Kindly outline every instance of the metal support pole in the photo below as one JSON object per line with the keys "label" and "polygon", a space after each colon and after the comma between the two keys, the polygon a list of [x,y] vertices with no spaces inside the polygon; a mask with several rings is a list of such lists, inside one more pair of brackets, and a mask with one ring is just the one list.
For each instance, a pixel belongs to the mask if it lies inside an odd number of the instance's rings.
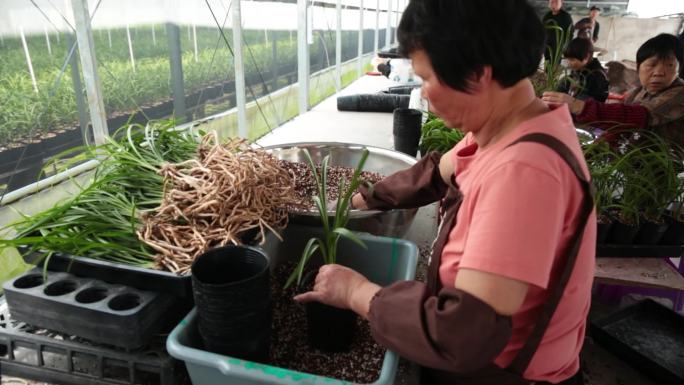
{"label": "metal support pole", "polygon": [[155,29],[155,24],[152,24],[152,35],[153,45],[155,46],[157,45]]}
{"label": "metal support pole", "polygon": [[103,144],[108,134],[106,115],[103,100],[101,84],[97,68],[97,61],[95,51],[95,45],[93,39],[87,0],[72,0],[72,8],[74,16],[79,50],[79,53],[88,101],[94,138],[96,144]]}
{"label": "metal support pole", "polygon": [[32,82],[34,90],[37,94],[39,92],[38,89],[34,71],[30,54],[26,40],[24,32],[23,27],[20,27],[20,35],[27,65]]}
{"label": "metal support pole", "polygon": [[392,0],[388,0],[387,19],[386,33],[385,42],[385,49],[389,49],[391,45],[392,33],[391,20],[392,22]]}
{"label": "metal support pole", "polygon": [[49,55],[52,56],[52,53],[51,44],[48,32],[46,26],[44,26],[44,33],[46,41],[46,43]]}
{"label": "metal support pole", "polygon": [[377,0],[376,3],[375,27],[374,40],[374,45],[373,52],[377,53],[379,48],[379,22],[380,10],[379,12],[380,6],[380,0]]}
{"label": "metal support pole", "polygon": [[272,92],[278,89],[278,72],[279,68],[277,42],[278,44],[278,33],[275,33],[271,40],[272,52],[271,72],[273,77],[271,91]]}
{"label": "metal support pole", "polygon": [[341,7],[341,0],[337,0],[336,5],[336,49],[335,82],[336,92],[341,90],[342,77],[341,64],[342,48],[341,25],[342,18]]}
{"label": "metal support pole", "polygon": [[300,115],[305,113],[308,111],[309,101],[309,48],[307,40],[308,16],[307,14],[308,0],[297,0],[298,14],[298,27],[297,38],[298,60],[298,78],[299,100],[299,111]]}
{"label": "metal support pole", "polygon": [[181,34],[180,26],[169,21],[166,25],[170,57],[170,64],[171,78],[173,89],[173,93],[174,115],[178,123],[185,121],[187,118],[187,113],[185,101],[184,84],[183,71],[182,67]]}
{"label": "metal support pole", "polygon": [[[197,39],[196,24],[194,21],[192,27],[192,31],[194,50],[194,57],[196,64],[198,61],[198,46]],[[239,4],[237,7],[239,8]]]}
{"label": "metal support pole", "polygon": [[[278,88],[279,67],[278,58],[278,50],[277,46],[279,33],[275,32],[271,38],[272,52],[272,59],[271,70],[273,78],[271,87],[270,92],[275,92]],[[276,109],[274,104],[275,116],[278,127],[282,122],[281,113]]]}
{"label": "metal support pole", "polygon": [[108,43],[110,50],[112,47],[112,43],[111,30],[109,29],[107,29],[108,39]]}
{"label": "metal support pole", "polygon": [[131,66],[134,74],[136,72],[135,61],[132,45],[132,40],[130,32],[129,24],[126,24],[126,30],[128,45]]}
{"label": "metal support pole", "polygon": [[[73,53],[69,59],[71,70],[71,74],[74,91],[75,94],[80,126],[82,132],[85,132],[88,126],[88,114],[86,106],[86,101],[83,94],[83,87],[81,83],[78,59],[75,52]],[[71,48],[76,42],[75,36],[71,33],[67,33],[66,36],[67,50],[67,54],[70,52]]]}
{"label": "metal support pole", "polygon": [[364,13],[363,0],[359,0],[360,4],[359,15],[359,30],[358,34],[357,67],[357,76],[361,78],[363,71],[363,65],[362,61],[364,40],[364,26],[363,19]]}
{"label": "metal support pole", "polygon": [[233,40],[234,60],[236,101],[238,113],[238,135],[243,138],[247,138],[246,103],[245,89],[244,66],[242,54],[242,36],[241,13],[241,0],[232,0],[232,22]]}

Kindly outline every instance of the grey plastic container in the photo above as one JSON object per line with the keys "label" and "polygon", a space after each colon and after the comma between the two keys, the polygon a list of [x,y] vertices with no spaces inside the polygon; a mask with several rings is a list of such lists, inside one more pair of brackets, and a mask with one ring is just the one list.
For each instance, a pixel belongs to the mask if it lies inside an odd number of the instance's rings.
{"label": "grey plastic container", "polygon": [[[198,333],[196,311],[193,309],[170,334],[167,340],[167,350],[171,356],[185,362],[193,385],[237,384],[244,385],[289,385],[338,384],[353,385],[354,383],[239,359],[202,350]],[[414,243],[400,239],[359,234],[366,245],[366,249],[344,239],[339,242],[338,262],[355,269],[363,274],[372,281],[381,285],[387,285],[395,281],[414,279],[418,255],[418,248]],[[284,241],[280,242],[274,237],[269,237],[263,248],[268,256],[272,259],[271,268],[277,267],[282,262],[299,256],[309,238],[314,235],[311,228],[290,225],[282,234]],[[398,355],[388,349],[385,354],[379,378],[371,385],[390,385],[394,383],[398,362]]]}

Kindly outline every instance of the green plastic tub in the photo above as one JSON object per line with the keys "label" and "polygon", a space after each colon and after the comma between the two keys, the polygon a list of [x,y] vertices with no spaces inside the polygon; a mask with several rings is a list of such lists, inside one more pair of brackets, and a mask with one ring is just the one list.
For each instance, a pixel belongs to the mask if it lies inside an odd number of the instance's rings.
{"label": "green plastic tub", "polygon": [[[200,339],[197,330],[197,318],[194,308],[173,330],[167,340],[167,349],[170,355],[185,362],[193,385],[233,384],[238,385],[271,385],[294,384],[302,385],[325,384],[340,384],[353,385],[354,383],[262,364],[213,353],[198,348]],[[414,279],[418,255],[418,248],[414,243],[399,239],[360,234],[360,238],[365,242],[367,249],[345,240],[340,241],[338,254],[340,263],[355,269],[382,286],[400,280],[410,280]],[[289,226],[282,235],[285,241],[281,242],[273,237],[263,247],[272,262],[272,268],[287,259],[298,257],[312,233],[312,228]],[[379,379],[372,385],[393,385],[398,363],[398,357],[394,352],[386,350]]]}

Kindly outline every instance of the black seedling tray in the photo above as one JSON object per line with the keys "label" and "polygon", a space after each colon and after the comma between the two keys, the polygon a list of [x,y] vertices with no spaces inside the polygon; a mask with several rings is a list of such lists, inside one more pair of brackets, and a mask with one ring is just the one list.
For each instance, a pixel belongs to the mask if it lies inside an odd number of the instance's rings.
{"label": "black seedling tray", "polygon": [[118,284],[111,284],[94,279],[77,277],[72,274],[61,272],[49,272],[45,278],[41,269],[34,269],[5,283],[3,286],[7,303],[15,319],[29,323],[34,326],[74,335],[95,341],[129,349],[135,349],[145,345],[153,334],[161,329],[170,317],[176,300],[169,295],[141,290]]}
{"label": "black seedling tray", "polygon": [[638,245],[602,244],[598,244],[596,254],[597,257],[627,257],[650,258],[679,257],[684,251],[684,245]]}
{"label": "black seedling tray", "polygon": [[599,344],[642,372],[656,380],[659,384],[678,385],[684,384],[684,317],[652,300],[645,300],[621,310],[601,320],[592,322],[590,327],[593,339]]}
{"label": "black seedling tray", "polygon": [[11,317],[4,300],[0,296],[0,363],[2,374],[66,385],[180,385],[189,383],[183,363],[171,358],[165,350],[166,335],[155,335],[150,343],[141,349],[133,351],[100,345],[76,336],[66,335],[32,326],[15,320]]}
{"label": "black seedling tray", "polygon": [[[54,271],[62,271],[71,273],[78,276],[97,279],[112,283],[116,283],[133,287],[144,290],[156,291],[172,295],[184,300],[192,300],[192,284],[190,275],[180,276],[174,273],[158,270],[138,267],[60,253],[53,253],[48,260],[48,269]],[[31,251],[26,247],[17,247],[27,263],[40,266],[44,265],[47,253],[43,252]]]}

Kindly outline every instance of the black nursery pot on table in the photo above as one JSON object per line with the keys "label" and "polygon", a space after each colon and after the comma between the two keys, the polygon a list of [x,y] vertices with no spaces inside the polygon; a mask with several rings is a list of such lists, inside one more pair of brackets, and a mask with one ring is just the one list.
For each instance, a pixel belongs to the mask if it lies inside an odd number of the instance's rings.
{"label": "black nursery pot on table", "polygon": [[608,243],[625,245],[629,244],[633,244],[635,238],[639,230],[639,226],[632,224],[626,224],[619,221],[616,221],[611,228],[607,239]]}
{"label": "black nursery pot on table", "polygon": [[597,244],[602,244],[606,243],[610,230],[613,226],[613,222],[610,218],[603,216],[599,216],[597,223]]}
{"label": "black nursery pot on table", "polygon": [[[307,337],[309,345],[313,348],[328,352],[343,352],[349,350],[357,332],[357,316],[355,312],[347,309],[342,309],[316,302],[310,302],[305,305],[307,324]],[[304,278],[300,286],[300,292],[308,291],[313,285],[318,270],[311,270]]]}
{"label": "black nursery pot on table", "polygon": [[636,244],[654,245],[659,243],[662,238],[668,227],[668,224],[664,222],[660,223],[647,220],[644,221],[635,237],[634,242]]}
{"label": "black nursery pot on table", "polygon": [[199,256],[192,265],[192,278],[193,294],[199,318],[199,331],[206,348],[213,352],[249,360],[265,362],[268,358],[272,312],[270,286],[269,259],[261,250],[246,246],[225,246],[210,250]]}
{"label": "black nursery pot on table", "polygon": [[402,152],[414,157],[417,155],[421,132],[421,128],[422,112],[416,109],[402,108],[396,108],[393,113],[393,126],[394,146],[395,150]]}
{"label": "black nursery pot on table", "polygon": [[660,241],[660,244],[667,245],[684,245],[684,221],[679,220],[670,218],[668,227]]}

